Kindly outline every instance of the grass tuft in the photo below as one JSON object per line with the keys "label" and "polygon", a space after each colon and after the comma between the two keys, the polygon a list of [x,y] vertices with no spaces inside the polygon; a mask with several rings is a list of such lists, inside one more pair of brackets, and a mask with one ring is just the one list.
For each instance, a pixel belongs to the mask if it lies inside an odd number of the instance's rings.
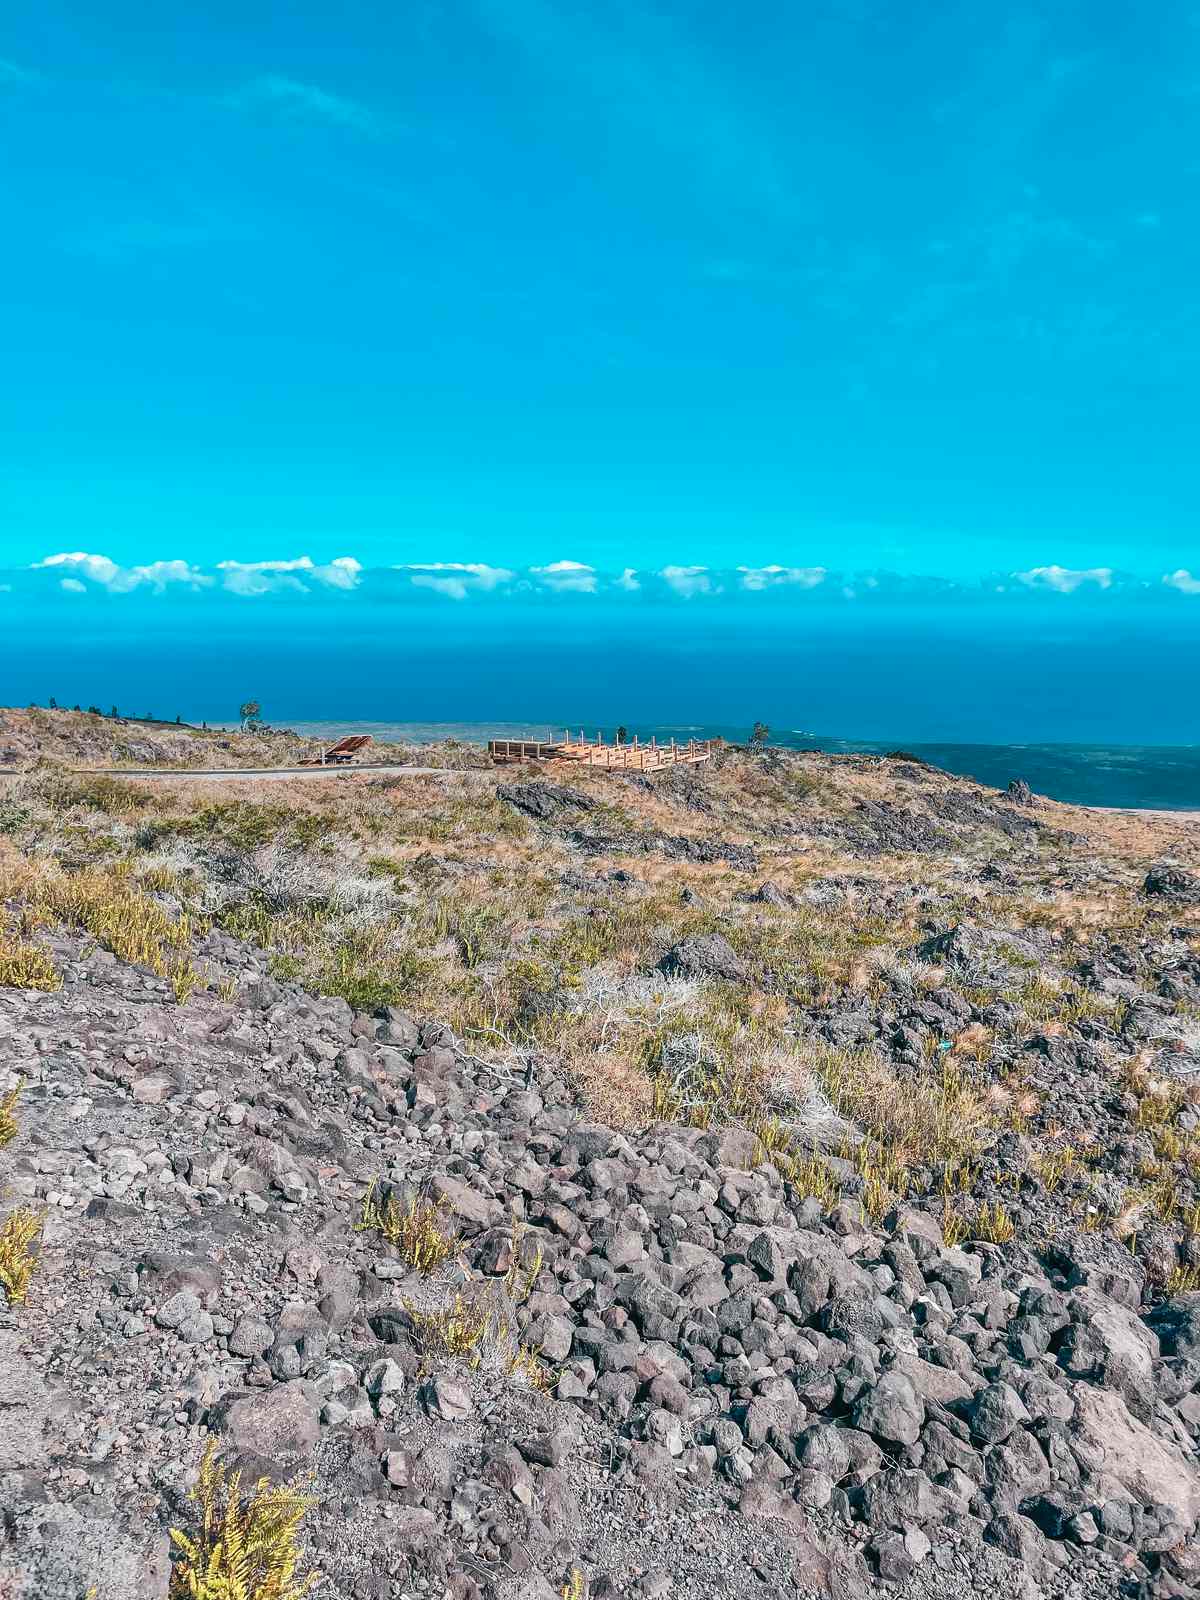
{"label": "grass tuft", "polygon": [[422,1311],[408,1307],[418,1345],[427,1361],[434,1364],[440,1361],[463,1361],[468,1367],[477,1368],[482,1362],[485,1344],[494,1327],[493,1313],[484,1296],[468,1297],[460,1291],[453,1296],[447,1305],[432,1311]]}
{"label": "grass tuft", "polygon": [[1012,1217],[1000,1203],[990,1204],[984,1203],[971,1215],[964,1215],[946,1210],[942,1220],[943,1237],[948,1248],[954,1248],[965,1239],[975,1240],[1000,1245],[1007,1243],[1014,1237],[1016,1228]]}
{"label": "grass tuft", "polygon": [[41,945],[9,935],[0,930],[0,987],[6,987],[54,992],[62,987],[62,979],[49,952]]}
{"label": "grass tuft", "polygon": [[180,999],[185,999],[200,981],[184,954],[199,926],[185,913],[174,919],[161,903],[137,889],[126,866],[90,867],[68,874],[54,863],[0,860],[0,897],[18,902],[21,931],[26,936],[39,926],[60,925],[83,931],[125,963],[146,966],[159,977],[170,978]]}

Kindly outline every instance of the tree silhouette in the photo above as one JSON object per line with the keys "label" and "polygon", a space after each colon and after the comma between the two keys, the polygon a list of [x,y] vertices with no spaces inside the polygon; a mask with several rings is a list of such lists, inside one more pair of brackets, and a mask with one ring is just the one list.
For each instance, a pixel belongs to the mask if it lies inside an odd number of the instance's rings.
{"label": "tree silhouette", "polygon": [[770,727],[762,721],[755,721],[749,740],[750,748],[760,753],[765,748],[770,734]]}
{"label": "tree silhouette", "polygon": [[248,700],[240,705],[239,712],[243,731],[247,731],[257,725],[261,720],[261,704],[254,700]]}

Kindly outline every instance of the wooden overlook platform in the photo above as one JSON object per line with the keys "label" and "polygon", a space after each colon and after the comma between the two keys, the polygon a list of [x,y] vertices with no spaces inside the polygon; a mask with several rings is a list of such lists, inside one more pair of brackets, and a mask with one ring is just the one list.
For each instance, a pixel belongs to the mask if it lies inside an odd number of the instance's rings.
{"label": "wooden overlook platform", "polygon": [[495,739],[488,742],[488,753],[497,764],[531,761],[564,761],[612,770],[650,772],[681,764],[694,765],[708,761],[721,744],[720,739],[658,742],[655,738],[643,744],[635,737],[626,744],[606,743],[601,732],[590,740],[581,728],[577,737],[565,729],[562,741]]}

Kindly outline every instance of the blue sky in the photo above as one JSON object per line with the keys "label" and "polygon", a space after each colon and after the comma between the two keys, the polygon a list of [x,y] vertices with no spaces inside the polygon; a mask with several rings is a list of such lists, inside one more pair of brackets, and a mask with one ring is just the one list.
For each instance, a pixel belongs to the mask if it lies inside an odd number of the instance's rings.
{"label": "blue sky", "polygon": [[362,0],[93,6],[12,0],[0,29],[0,115],[8,237],[0,258],[6,365],[0,392],[0,700],[170,701],[169,711],[215,719],[253,693],[277,716],[743,721],[755,717],[847,736],[1196,741],[1200,736],[1200,479],[1195,468],[1200,365],[1200,10],[1171,0],[1154,7],[827,0],[737,8],[694,0]]}
{"label": "blue sky", "polygon": [[1200,14],[1193,4],[1076,7],[829,0],[738,9],[690,0],[421,0],[399,7],[344,3],[85,6],[14,0],[0,30],[0,102],[9,239],[0,259],[7,351],[0,415],[0,565],[18,569],[60,552],[98,554],[127,569],[163,561],[355,560],[366,571],[405,563],[476,562],[517,572],[570,559],[609,572],[748,566],[932,575],[972,583],[998,572],[1114,569],[1149,581],[1200,568],[1195,432],[1200,326]]}

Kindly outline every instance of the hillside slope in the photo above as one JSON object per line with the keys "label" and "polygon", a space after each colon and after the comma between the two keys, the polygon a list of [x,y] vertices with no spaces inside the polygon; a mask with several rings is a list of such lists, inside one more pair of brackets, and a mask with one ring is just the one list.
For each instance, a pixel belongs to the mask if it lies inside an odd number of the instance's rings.
{"label": "hillside slope", "polygon": [[28,1210],[36,1223],[23,1299],[0,1294],[0,1577],[16,1597],[165,1595],[169,1527],[197,1530],[193,1487],[207,1440],[245,1477],[312,1487],[298,1549],[321,1594],[368,1600],[748,1596],[1184,1596],[1200,1594],[1200,898],[1193,824],[1023,803],[911,762],[729,751],[710,767],[644,779],[560,769],[434,781],[376,774],[284,784],[146,784],[64,772],[44,751],[36,771],[0,780],[0,1092],[20,1086],[0,1141],[0,1222]]}

